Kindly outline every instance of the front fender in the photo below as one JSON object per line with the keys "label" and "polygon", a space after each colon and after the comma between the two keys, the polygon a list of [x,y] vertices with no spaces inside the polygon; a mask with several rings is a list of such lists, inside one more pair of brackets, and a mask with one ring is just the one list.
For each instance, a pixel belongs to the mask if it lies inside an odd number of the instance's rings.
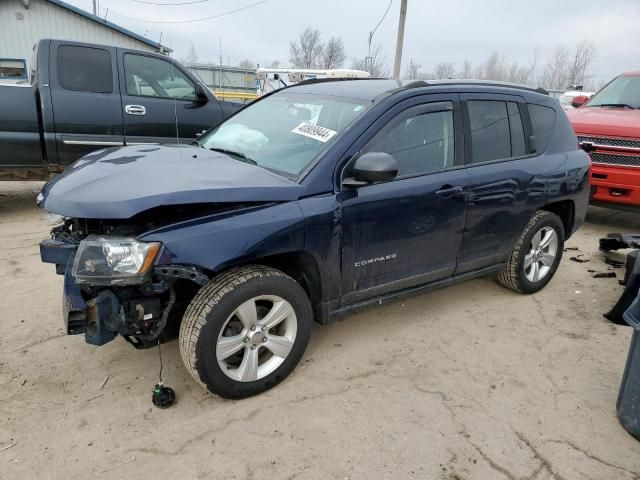
{"label": "front fender", "polygon": [[229,266],[240,263],[246,263],[261,257],[301,250],[305,242],[304,218],[298,202],[287,202],[267,206],[263,208],[252,208],[221,216],[216,215],[167,227],[141,235],[140,240],[162,242],[163,250],[155,265],[183,264],[192,265],[217,273]]}

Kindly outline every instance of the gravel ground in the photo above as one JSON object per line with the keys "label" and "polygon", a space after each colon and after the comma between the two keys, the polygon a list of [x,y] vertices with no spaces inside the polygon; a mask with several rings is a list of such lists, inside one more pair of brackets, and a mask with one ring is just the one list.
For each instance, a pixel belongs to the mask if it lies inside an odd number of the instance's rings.
{"label": "gravel ground", "polygon": [[[301,364],[284,383],[263,395],[240,401],[227,401],[205,393],[190,377],[181,363],[176,341],[163,347],[165,381],[177,391],[178,403],[169,410],[158,410],[151,405],[151,390],[158,377],[158,350],[136,351],[120,338],[98,349],[84,343],[83,337],[66,337],[60,312],[62,278],[39,260],[38,243],[49,231],[45,214],[32,206],[40,183],[0,183],[0,477],[10,479],[51,478],[178,478],[183,479],[284,478],[411,478],[461,480],[640,479],[640,444],[617,423],[615,403],[632,330],[611,324],[602,317],[623,291],[614,278],[593,279],[587,269],[608,270],[597,250],[597,238],[612,231],[640,231],[640,216],[593,208],[586,224],[567,244],[580,250],[567,252],[555,278],[544,291],[532,296],[516,295],[483,278],[355,315],[329,326],[314,328],[311,343]],[[582,252],[589,263],[575,263],[568,258]]]}

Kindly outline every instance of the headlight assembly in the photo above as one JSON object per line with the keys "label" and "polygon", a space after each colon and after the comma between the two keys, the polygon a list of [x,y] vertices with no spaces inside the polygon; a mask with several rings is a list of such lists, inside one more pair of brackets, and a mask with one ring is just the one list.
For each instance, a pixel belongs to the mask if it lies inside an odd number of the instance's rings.
{"label": "headlight assembly", "polygon": [[96,285],[130,285],[143,283],[147,279],[152,265],[162,245],[158,242],[140,242],[133,238],[113,237],[103,237],[91,235],[81,241],[76,254],[72,273],[78,283]]}

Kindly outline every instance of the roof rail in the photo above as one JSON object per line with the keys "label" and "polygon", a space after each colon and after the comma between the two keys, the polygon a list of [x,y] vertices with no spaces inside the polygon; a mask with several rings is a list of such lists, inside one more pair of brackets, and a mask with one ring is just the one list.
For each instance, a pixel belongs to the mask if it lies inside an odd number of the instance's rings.
{"label": "roof rail", "polygon": [[[526,85],[508,82],[487,80],[478,80],[468,79],[458,80],[452,79],[450,80],[436,80],[428,84],[429,86],[452,85],[458,85],[498,87],[512,88],[517,89],[530,91],[546,95],[550,94],[546,90],[541,87],[533,87]],[[410,85],[417,82],[412,82]]]}
{"label": "roof rail", "polygon": [[303,80],[295,84],[289,85],[291,86],[295,85],[308,84],[323,83],[337,81],[344,81],[367,80],[382,80],[385,78],[375,77],[332,77],[330,78],[312,78]]}

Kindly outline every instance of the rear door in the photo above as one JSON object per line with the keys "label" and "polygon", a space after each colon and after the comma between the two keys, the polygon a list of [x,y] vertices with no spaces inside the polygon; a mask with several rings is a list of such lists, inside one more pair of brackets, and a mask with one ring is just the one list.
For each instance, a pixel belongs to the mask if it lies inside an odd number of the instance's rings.
{"label": "rear door", "polygon": [[540,165],[529,143],[529,119],[523,98],[513,95],[487,94],[466,94],[462,96],[465,122],[465,156],[471,184],[465,230],[456,274],[475,270],[505,261],[518,237],[538,206],[544,202],[546,193],[546,181],[544,177],[544,166]]}
{"label": "rear door", "polygon": [[55,124],[55,134],[60,164],[65,165],[94,150],[108,146],[123,145],[123,123],[115,48],[92,46],[62,42],[52,42],[50,57],[50,85]]}
{"label": "rear door", "polygon": [[222,119],[222,111],[217,101],[211,100],[205,104],[201,104],[196,101],[195,81],[176,64],[169,60],[156,55],[119,49],[119,61],[122,74],[120,80],[124,118],[125,140],[128,145],[144,143],[189,143],[203,131]]}

